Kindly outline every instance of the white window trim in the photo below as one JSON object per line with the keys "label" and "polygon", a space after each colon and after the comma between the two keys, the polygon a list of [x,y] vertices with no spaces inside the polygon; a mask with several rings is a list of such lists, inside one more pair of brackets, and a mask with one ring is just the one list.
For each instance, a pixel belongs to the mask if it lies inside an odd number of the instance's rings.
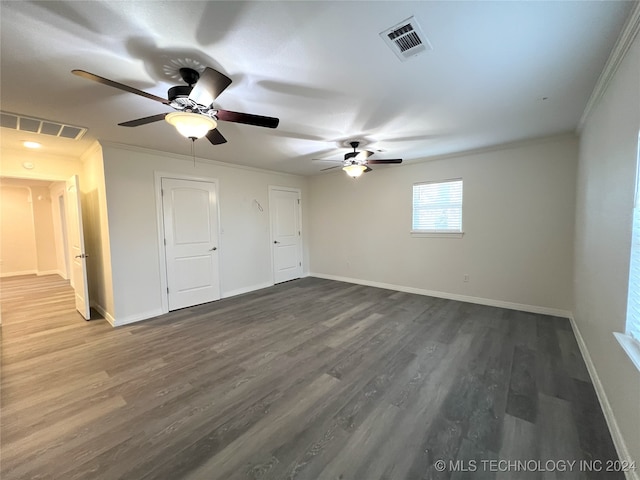
{"label": "white window trim", "polygon": [[464,236],[464,232],[437,231],[417,230],[411,230],[410,233],[412,237],[421,238],[421,237],[428,238],[461,238]]}
{"label": "white window trim", "polygon": [[[433,230],[412,230],[410,232],[411,237],[418,238],[463,238],[465,233],[464,230],[457,231],[443,230],[445,231]],[[451,178],[439,180],[420,182],[412,183],[412,189],[417,185],[436,184],[459,181],[463,181],[463,177],[458,177],[454,178]],[[414,206],[412,200],[412,215]],[[461,215],[464,202],[461,206]],[[463,194],[463,200],[464,198],[464,192]],[[464,219],[463,215],[461,219]]]}
{"label": "white window trim", "polygon": [[[639,372],[640,370],[640,341],[632,336],[631,332],[631,328],[629,324],[629,314],[627,311],[627,316],[625,320],[625,329],[626,333],[612,332]],[[636,233],[636,228],[640,228],[640,225],[636,225],[638,218],[638,209],[640,209],[640,131],[638,137],[636,168],[636,182],[634,194],[632,225],[632,243],[630,263],[630,276],[631,278],[631,270],[634,250],[633,249],[634,242],[637,241],[635,237]],[[632,283],[630,277],[629,281],[630,285]],[[627,309],[630,308],[628,303]],[[633,331],[637,332],[637,328]]]}
{"label": "white window trim", "polygon": [[640,342],[637,341],[629,335],[617,332],[613,332],[613,334],[632,361],[636,368],[640,371]]}

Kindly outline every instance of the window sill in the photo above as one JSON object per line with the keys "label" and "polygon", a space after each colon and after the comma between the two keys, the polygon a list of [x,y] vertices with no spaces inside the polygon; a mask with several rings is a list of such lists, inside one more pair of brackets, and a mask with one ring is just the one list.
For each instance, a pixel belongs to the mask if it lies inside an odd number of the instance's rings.
{"label": "window sill", "polygon": [[464,232],[439,232],[417,231],[410,231],[410,236],[418,238],[449,238],[461,238],[464,236]]}
{"label": "window sill", "polygon": [[616,332],[612,332],[633,363],[640,372],[640,343],[628,335]]}

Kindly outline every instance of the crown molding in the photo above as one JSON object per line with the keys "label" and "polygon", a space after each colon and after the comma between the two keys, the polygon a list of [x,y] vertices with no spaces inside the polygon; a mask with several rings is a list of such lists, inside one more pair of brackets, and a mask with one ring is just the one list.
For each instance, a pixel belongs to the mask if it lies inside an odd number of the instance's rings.
{"label": "crown molding", "polygon": [[[186,155],[156,150],[148,148],[113,142],[100,140],[99,143],[103,148],[112,148],[131,151],[151,155],[161,155],[165,157],[173,158],[193,163],[194,157]],[[290,173],[243,165],[208,159],[195,156],[195,159],[198,163],[214,165],[229,168],[251,171],[265,174],[287,176],[298,178],[304,178],[304,176]]]}
{"label": "crown molding", "polygon": [[[562,133],[530,138],[504,143],[495,144],[483,147],[457,151],[450,153],[420,157],[414,160],[398,165],[393,167],[397,169],[400,168],[411,167],[435,161],[459,158],[463,157],[479,155],[506,150],[521,148],[543,144],[577,139],[576,132],[572,130],[567,132]],[[310,177],[341,174],[341,170],[331,171],[311,174]]]}
{"label": "crown molding", "polygon": [[99,141],[96,140],[81,154],[80,159],[83,164],[86,162],[88,158],[97,153],[101,153],[102,147],[102,146]]}
{"label": "crown molding", "polygon": [[577,133],[581,132],[590,114],[596,106],[606,91],[616,72],[625,57],[640,29],[640,1],[636,1],[635,5],[627,21],[622,29],[615,45],[598,79],[578,124]]}
{"label": "crown molding", "polygon": [[458,151],[446,154],[423,157],[415,161],[400,165],[401,166],[409,166],[439,160],[478,155],[505,150],[520,148],[542,144],[562,141],[573,140],[577,138],[574,131],[569,131],[556,134],[530,138],[476,148]]}

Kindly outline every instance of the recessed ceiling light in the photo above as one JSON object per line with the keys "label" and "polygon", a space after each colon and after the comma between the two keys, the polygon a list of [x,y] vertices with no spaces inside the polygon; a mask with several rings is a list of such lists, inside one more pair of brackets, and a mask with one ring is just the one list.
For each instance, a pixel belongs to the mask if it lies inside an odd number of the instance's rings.
{"label": "recessed ceiling light", "polygon": [[23,144],[26,148],[34,149],[42,147],[41,146],[41,144],[37,142],[31,141],[24,141]]}
{"label": "recessed ceiling light", "polygon": [[31,162],[23,162],[22,167],[28,170],[29,170],[33,169],[35,165]]}

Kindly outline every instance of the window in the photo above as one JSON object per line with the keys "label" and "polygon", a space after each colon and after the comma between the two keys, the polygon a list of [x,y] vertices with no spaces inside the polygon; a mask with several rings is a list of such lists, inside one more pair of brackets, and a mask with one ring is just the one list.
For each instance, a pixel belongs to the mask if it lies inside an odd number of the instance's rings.
{"label": "window", "polygon": [[627,312],[627,334],[635,340],[640,342],[640,206],[638,200],[636,200],[636,205],[634,209],[633,219],[632,242],[630,263],[629,284]]}
{"label": "window", "polygon": [[419,234],[452,234],[456,236],[462,236],[462,215],[463,183],[462,178],[442,181],[419,183],[413,185],[413,202],[412,233]]}
{"label": "window", "polygon": [[639,371],[640,369],[640,191],[640,135],[639,137],[639,147],[636,171],[636,188],[633,212],[630,263],[627,307],[626,330],[626,335],[615,334],[622,346],[628,354]]}

